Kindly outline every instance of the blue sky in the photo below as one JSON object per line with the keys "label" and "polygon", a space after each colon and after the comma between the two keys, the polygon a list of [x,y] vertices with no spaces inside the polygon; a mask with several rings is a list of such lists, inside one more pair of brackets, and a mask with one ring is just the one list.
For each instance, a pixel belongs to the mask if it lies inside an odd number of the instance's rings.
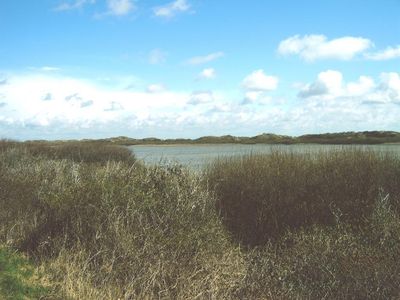
{"label": "blue sky", "polygon": [[161,138],[194,137],[205,135],[254,135],[264,132],[294,135],[323,132],[371,130],[400,130],[400,0],[309,1],[141,0],[2,0],[0,4],[0,137],[20,139],[46,139],[97,138],[124,135],[132,137],[156,136]]}

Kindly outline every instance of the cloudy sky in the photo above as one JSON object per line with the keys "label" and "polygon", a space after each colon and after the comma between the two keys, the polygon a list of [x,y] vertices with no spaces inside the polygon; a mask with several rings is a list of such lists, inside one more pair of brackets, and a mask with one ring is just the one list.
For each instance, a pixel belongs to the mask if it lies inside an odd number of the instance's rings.
{"label": "cloudy sky", "polygon": [[139,138],[153,136],[163,138],[190,137],[230,134],[251,136],[264,132],[294,135],[309,133],[372,130],[400,130],[400,0],[394,0],[289,0],[271,1],[255,0],[59,0],[0,0],[0,138],[32,139],[98,138],[124,135]]}

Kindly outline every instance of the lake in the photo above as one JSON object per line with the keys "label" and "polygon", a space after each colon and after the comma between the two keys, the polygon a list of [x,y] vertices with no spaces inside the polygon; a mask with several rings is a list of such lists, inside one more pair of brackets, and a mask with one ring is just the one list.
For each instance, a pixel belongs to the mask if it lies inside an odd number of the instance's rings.
{"label": "lake", "polygon": [[196,169],[200,169],[218,157],[228,157],[237,155],[250,154],[269,153],[272,151],[280,151],[300,153],[309,152],[315,152],[354,148],[368,149],[380,152],[391,152],[400,155],[400,144],[363,145],[330,145],[308,144],[282,145],[257,144],[253,145],[230,144],[206,144],[202,145],[139,145],[129,146],[129,148],[139,160],[141,160],[147,164],[160,164],[164,165],[172,162],[184,165]]}

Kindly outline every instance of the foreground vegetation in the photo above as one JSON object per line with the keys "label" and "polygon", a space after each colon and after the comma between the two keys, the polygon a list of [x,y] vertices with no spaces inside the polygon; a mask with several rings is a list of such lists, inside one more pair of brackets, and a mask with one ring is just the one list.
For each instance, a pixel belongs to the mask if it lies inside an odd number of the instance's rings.
{"label": "foreground vegetation", "polygon": [[[400,297],[400,200],[400,161],[398,157],[357,150],[350,150],[316,154],[275,153],[220,160],[211,165],[202,175],[194,174],[180,166],[144,167],[124,148],[98,143],[71,144],[21,143],[2,141],[0,145],[0,236],[0,264],[12,264],[11,251],[18,251],[17,256],[26,255],[34,266],[31,274],[40,273],[30,289],[25,289],[15,276],[6,279],[15,284],[17,292],[28,298],[58,299],[124,299],[149,298],[186,299],[289,299],[307,298],[324,299],[387,299]],[[10,293],[7,286],[0,291],[0,298]],[[5,273],[3,267],[0,271],[0,286]]]}
{"label": "foreground vegetation", "polygon": [[0,250],[0,295],[1,299],[20,300],[27,299],[38,299],[46,297],[50,297],[50,293],[44,286],[40,284],[40,280],[38,272],[35,273],[34,267],[22,255],[13,253],[8,249],[1,247]]}

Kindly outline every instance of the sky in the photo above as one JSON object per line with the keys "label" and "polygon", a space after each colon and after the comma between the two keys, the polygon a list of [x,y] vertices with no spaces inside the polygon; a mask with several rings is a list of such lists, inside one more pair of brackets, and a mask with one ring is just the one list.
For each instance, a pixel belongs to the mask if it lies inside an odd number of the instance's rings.
{"label": "sky", "polygon": [[400,0],[306,0],[300,1],[226,0],[0,0],[0,137],[21,140],[103,138],[115,136],[173,138],[193,138],[210,135],[252,136],[266,132],[296,136],[311,133],[376,130],[400,130]]}

